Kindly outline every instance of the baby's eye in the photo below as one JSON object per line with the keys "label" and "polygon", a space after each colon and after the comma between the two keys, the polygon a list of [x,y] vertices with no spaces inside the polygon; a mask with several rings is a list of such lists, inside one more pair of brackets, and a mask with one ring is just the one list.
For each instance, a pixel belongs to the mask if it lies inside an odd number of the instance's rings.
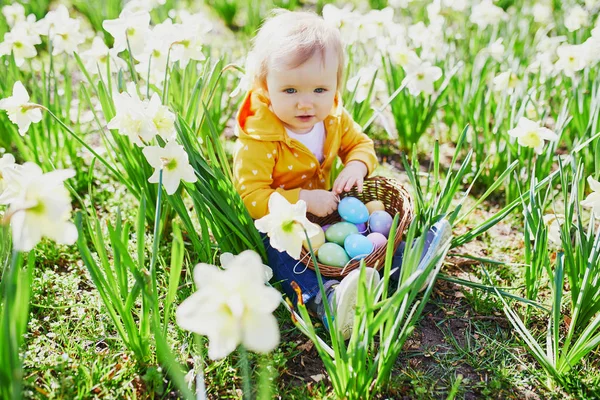
{"label": "baby's eye", "polygon": [[288,94],[292,94],[296,93],[296,89],[292,88],[288,88],[283,91]]}
{"label": "baby's eye", "polygon": [[315,89],[315,92],[318,93],[323,93],[327,91],[326,89],[322,88],[319,88]]}

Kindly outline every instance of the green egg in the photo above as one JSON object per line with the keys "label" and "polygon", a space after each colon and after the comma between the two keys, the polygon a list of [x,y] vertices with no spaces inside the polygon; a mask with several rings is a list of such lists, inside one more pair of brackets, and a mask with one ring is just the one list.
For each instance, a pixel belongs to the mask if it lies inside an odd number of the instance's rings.
{"label": "green egg", "polygon": [[344,248],[334,243],[329,242],[322,245],[319,249],[318,256],[318,260],[320,263],[341,268],[343,268],[350,259]]}
{"label": "green egg", "polygon": [[343,246],[345,241],[346,237],[352,234],[358,233],[358,229],[355,224],[347,222],[338,222],[328,228],[325,234],[327,241]]}

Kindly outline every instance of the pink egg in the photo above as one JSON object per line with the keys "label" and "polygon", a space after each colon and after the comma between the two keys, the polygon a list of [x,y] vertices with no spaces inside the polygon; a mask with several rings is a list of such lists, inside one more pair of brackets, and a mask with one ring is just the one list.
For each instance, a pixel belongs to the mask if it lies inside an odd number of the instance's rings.
{"label": "pink egg", "polygon": [[387,237],[388,237],[391,226],[393,219],[390,214],[385,211],[376,211],[371,214],[369,221],[369,229],[373,232],[378,232],[382,234]]}
{"label": "pink egg", "polygon": [[367,235],[367,237],[374,245],[375,249],[377,249],[381,247],[386,245],[387,241],[387,238],[382,234],[378,232],[374,232]]}

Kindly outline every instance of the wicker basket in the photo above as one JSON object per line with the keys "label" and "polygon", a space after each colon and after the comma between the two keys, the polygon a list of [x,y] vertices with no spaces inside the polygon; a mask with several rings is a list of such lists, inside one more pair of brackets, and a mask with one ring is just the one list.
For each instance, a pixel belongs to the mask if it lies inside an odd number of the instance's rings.
{"label": "wicker basket", "polygon": [[[394,180],[385,177],[377,176],[364,180],[362,193],[358,193],[355,186],[351,191],[342,193],[340,197],[354,196],[364,203],[374,200],[379,200],[384,203],[386,211],[393,217],[399,212],[399,221],[394,240],[394,252],[402,240],[403,234],[408,225],[412,221],[414,214],[412,199],[404,187]],[[343,268],[317,263],[322,276],[333,278],[342,278],[360,266],[360,260],[353,260]],[[384,264],[387,245],[376,250],[364,259],[367,266],[381,269]],[[336,210],[335,212],[325,217],[318,217],[309,213],[307,216],[310,221],[322,226],[342,221]],[[303,247],[300,258],[307,267],[314,270],[314,266],[309,253]]]}

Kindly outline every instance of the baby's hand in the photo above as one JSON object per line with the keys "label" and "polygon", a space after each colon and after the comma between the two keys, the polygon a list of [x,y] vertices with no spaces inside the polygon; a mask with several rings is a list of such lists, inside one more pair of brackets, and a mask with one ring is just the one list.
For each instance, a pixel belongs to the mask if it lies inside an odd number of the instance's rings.
{"label": "baby's hand", "polygon": [[339,197],[334,193],[322,189],[310,190],[300,190],[299,198],[307,203],[307,211],[319,217],[323,217],[329,215],[337,209],[337,205],[339,201]]}
{"label": "baby's hand", "polygon": [[338,176],[333,185],[332,192],[339,195],[342,191],[349,192],[355,184],[357,186],[358,192],[362,192],[363,184],[363,179],[366,175],[368,171],[366,166],[362,161],[354,160],[347,163],[345,167]]}

